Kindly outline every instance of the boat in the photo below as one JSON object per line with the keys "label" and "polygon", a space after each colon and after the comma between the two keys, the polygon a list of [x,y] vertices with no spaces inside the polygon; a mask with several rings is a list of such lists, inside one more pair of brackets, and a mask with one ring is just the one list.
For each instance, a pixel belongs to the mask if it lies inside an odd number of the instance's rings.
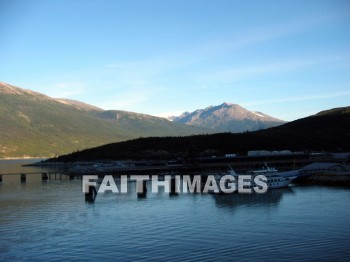
{"label": "boat", "polygon": [[[270,189],[275,189],[288,187],[291,182],[295,179],[297,178],[297,177],[296,173],[291,173],[287,176],[281,174],[277,169],[269,167],[265,162],[265,165],[261,169],[250,171],[246,174],[251,176],[251,181],[250,185],[244,185],[243,188],[246,189],[251,189],[257,187],[261,189],[260,185],[255,184],[254,179],[256,176],[261,175],[265,176],[267,180],[265,183],[267,184],[267,188]],[[215,180],[219,186],[220,180],[224,175],[229,175],[234,177],[236,182],[237,183],[239,176],[232,168],[233,167],[229,166],[230,168],[227,172],[223,174],[221,173],[215,176]],[[238,187],[236,187],[236,192]],[[221,191],[220,189],[220,193],[222,193]]]}
{"label": "boat", "polygon": [[265,162],[265,166],[261,169],[248,172],[248,175],[252,175],[253,178],[259,175],[264,175],[267,179],[266,184],[267,182],[268,189],[272,189],[288,187],[291,182],[295,179],[297,178],[297,177],[296,173],[289,173],[294,175],[282,175],[277,169],[269,167]]}

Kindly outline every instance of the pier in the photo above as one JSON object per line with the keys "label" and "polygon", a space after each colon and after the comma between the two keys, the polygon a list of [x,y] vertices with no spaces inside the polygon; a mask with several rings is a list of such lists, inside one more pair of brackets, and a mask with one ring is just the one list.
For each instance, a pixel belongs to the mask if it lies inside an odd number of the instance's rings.
{"label": "pier", "polygon": [[41,175],[41,179],[42,181],[59,180],[71,180],[75,178],[76,177],[81,177],[81,174],[80,174],[76,176],[68,172],[59,172],[55,171],[57,172],[30,172],[22,173],[24,172],[18,173],[6,173],[0,174],[0,182],[3,182],[5,176],[18,176],[21,183],[26,183],[29,176],[40,175]]}
{"label": "pier", "polygon": [[[31,175],[40,175],[42,181],[71,180],[77,179],[81,180],[84,175],[96,175],[101,179],[108,174],[116,178],[121,176],[156,175],[160,176],[167,175],[199,175],[203,176],[214,173],[226,173],[229,169],[229,165],[233,168],[237,174],[243,174],[251,170],[260,169],[266,161],[270,167],[276,167],[279,171],[294,170],[305,168],[310,164],[315,165],[315,159],[307,155],[301,155],[299,156],[249,157],[240,157],[230,158],[224,157],[198,158],[194,163],[172,164],[168,164],[167,161],[163,162],[149,161],[133,161],[125,162],[125,166],[114,166],[110,164],[95,167],[97,163],[91,162],[86,162],[69,164],[59,163],[56,166],[51,163],[46,167],[52,167],[61,168],[63,171],[53,171],[10,173],[0,174],[0,183],[6,181],[6,176],[18,175],[20,183],[26,183]],[[301,171],[311,175],[311,178],[303,180],[299,183],[315,182],[332,185],[339,183],[341,185],[349,186],[349,175],[338,176],[330,175],[335,167],[339,168],[345,165],[338,163],[333,163],[331,170],[325,169],[325,173],[319,174],[313,174],[314,169],[306,169]],[[324,166],[331,160],[325,157],[321,159],[316,160]],[[45,168],[45,165],[36,165]],[[320,172],[319,168],[315,171]],[[77,169],[74,167],[80,165]]]}

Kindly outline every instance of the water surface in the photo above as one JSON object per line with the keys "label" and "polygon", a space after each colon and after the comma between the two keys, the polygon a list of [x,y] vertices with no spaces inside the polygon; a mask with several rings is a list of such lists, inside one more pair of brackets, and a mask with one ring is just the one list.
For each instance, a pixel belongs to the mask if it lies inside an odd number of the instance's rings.
{"label": "water surface", "polygon": [[148,193],[146,198],[139,199],[135,191],[135,183],[128,184],[132,190],[127,194],[99,194],[93,204],[86,203],[81,190],[81,181],[77,180],[71,181],[67,180],[42,182],[40,174],[28,176],[26,183],[20,183],[19,177],[4,177],[4,182],[0,184],[0,261],[49,261],[66,260],[89,261],[103,260],[140,261],[180,261],[255,260],[260,259],[272,261],[291,260],[307,260],[311,261],[328,260],[350,261],[350,229],[349,225],[350,209],[350,189],[313,186],[297,186],[280,190],[272,190],[265,194],[244,195],[240,194],[226,195],[181,194],[175,197],[163,192],[158,194]]}

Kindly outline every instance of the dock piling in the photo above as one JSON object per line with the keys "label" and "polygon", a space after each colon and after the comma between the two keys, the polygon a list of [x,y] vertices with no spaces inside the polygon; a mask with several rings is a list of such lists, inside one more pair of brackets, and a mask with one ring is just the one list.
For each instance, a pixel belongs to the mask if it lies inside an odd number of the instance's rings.
{"label": "dock piling", "polygon": [[0,183],[3,181],[2,176],[1,174],[0,177]]}
{"label": "dock piling", "polygon": [[168,193],[172,196],[174,196],[178,195],[180,190],[179,189],[180,179],[178,177],[174,177],[169,180],[170,188],[170,193]]}
{"label": "dock piling", "polygon": [[21,176],[21,183],[25,183],[26,181],[26,174],[22,173]]}
{"label": "dock piling", "polygon": [[89,203],[94,203],[95,199],[97,195],[97,191],[95,187],[96,186],[89,186],[89,191],[85,193],[85,201]]}
{"label": "dock piling", "polygon": [[137,192],[138,198],[146,198],[147,194],[147,185],[145,180],[141,182],[143,183],[140,186],[143,188],[139,188],[138,185],[137,183]]}
{"label": "dock piling", "polygon": [[42,181],[48,181],[49,179],[48,175],[46,174],[48,173],[42,173]]}

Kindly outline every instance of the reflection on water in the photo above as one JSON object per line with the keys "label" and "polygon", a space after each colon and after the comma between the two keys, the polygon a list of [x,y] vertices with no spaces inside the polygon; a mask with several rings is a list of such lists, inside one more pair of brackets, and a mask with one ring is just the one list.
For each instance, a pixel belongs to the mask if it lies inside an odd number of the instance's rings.
{"label": "reflection on water", "polygon": [[215,200],[217,207],[224,208],[232,208],[240,206],[258,206],[267,205],[271,206],[274,205],[278,205],[282,198],[284,194],[292,194],[295,192],[290,188],[284,188],[280,189],[270,190],[263,194],[254,193],[248,194],[237,193],[233,194],[214,194],[213,196]]}
{"label": "reflection on water", "polygon": [[93,204],[86,204],[80,180],[56,180],[42,181],[40,175],[27,175],[27,183],[20,183],[20,177],[8,176],[0,186],[0,261],[34,261],[63,260],[86,261],[109,260],[134,261],[200,261],[237,260],[241,261],[264,260],[268,261],[295,260],[337,260],[350,261],[350,230],[348,226],[350,214],[349,202],[350,190],[325,187],[296,187],[279,190],[271,190],[266,194],[238,194],[224,195],[202,194],[180,194],[174,197],[160,188],[158,195],[149,191],[144,199],[137,196],[135,183],[128,183],[129,191],[125,194],[98,194]]}

